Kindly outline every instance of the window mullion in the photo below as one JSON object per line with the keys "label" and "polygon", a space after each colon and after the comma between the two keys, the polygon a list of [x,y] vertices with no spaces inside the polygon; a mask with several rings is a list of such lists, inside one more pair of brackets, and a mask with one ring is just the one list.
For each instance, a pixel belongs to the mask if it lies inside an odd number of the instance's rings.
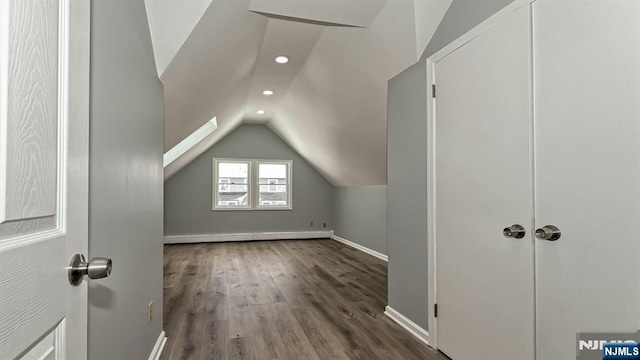
{"label": "window mullion", "polygon": [[[257,163],[257,161],[253,160],[251,162],[251,166],[253,170],[252,182],[250,188],[251,188],[252,198],[252,208],[254,211],[257,207],[259,202],[259,171]],[[256,184],[258,184],[258,191],[256,191]]]}

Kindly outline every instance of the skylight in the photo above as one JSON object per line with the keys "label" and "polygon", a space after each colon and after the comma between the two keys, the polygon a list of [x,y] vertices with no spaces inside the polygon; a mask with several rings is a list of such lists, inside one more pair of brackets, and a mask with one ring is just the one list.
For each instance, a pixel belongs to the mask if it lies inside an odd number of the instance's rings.
{"label": "skylight", "polygon": [[166,167],[189,150],[217,129],[217,122],[216,117],[214,117],[179,143],[164,154],[163,159],[163,167],[167,168]]}

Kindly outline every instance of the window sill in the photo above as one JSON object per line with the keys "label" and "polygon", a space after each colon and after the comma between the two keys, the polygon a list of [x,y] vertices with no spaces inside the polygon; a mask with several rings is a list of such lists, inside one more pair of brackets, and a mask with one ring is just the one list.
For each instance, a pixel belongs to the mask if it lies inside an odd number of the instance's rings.
{"label": "window sill", "polygon": [[258,208],[213,208],[212,211],[291,211],[294,209],[291,207],[262,207]]}

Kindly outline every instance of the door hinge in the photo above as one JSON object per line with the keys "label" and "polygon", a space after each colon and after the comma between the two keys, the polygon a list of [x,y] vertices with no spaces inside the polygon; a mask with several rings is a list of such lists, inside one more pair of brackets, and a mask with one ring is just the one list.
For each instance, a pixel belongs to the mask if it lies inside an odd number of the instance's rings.
{"label": "door hinge", "polygon": [[434,84],[432,84],[432,97],[435,98],[436,98],[436,85]]}
{"label": "door hinge", "polygon": [[434,317],[438,317],[438,304],[436,304],[438,303],[434,304]]}

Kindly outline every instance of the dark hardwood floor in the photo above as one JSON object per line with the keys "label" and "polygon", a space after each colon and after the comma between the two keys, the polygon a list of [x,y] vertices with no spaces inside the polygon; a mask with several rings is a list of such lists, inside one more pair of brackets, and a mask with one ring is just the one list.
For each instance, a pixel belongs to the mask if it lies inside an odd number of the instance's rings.
{"label": "dark hardwood floor", "polygon": [[418,341],[383,314],[387,301],[387,263],[332,240],[293,240],[181,245],[165,245],[164,272],[164,326],[168,340],[161,359],[216,359],[297,360],[316,359],[368,360],[379,359],[408,360],[414,359],[443,360],[447,358]]}

